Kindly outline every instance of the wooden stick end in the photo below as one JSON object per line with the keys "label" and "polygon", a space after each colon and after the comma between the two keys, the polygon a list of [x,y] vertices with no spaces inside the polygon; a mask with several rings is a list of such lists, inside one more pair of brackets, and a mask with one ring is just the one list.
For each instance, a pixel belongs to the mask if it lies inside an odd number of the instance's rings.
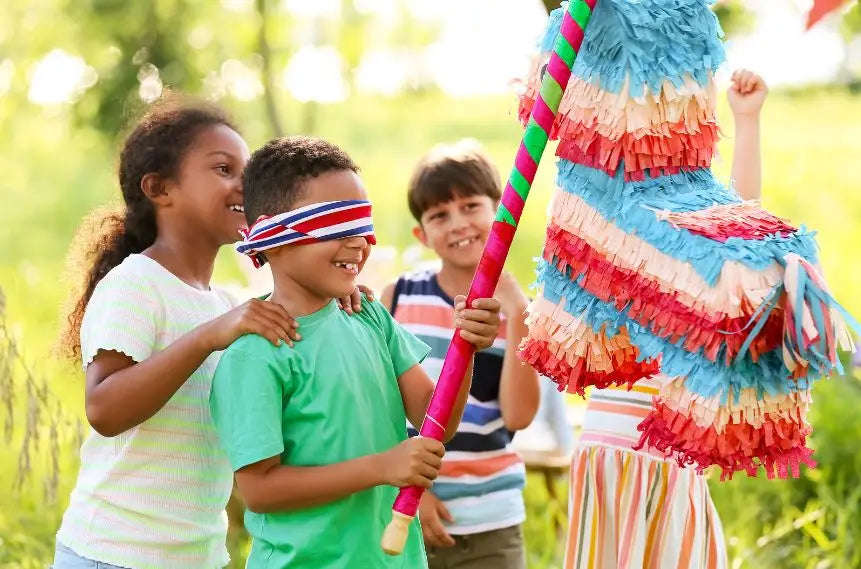
{"label": "wooden stick end", "polygon": [[408,536],[410,524],[414,518],[393,510],[393,514],[392,519],[385,529],[381,542],[381,546],[384,552],[390,555],[397,555],[402,552]]}

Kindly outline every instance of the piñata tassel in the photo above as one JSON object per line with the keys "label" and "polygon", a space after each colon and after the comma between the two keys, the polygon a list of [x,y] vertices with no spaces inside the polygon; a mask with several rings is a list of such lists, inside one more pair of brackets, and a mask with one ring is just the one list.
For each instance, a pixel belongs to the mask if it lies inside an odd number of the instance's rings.
{"label": "pi\u00f1ata tassel", "polygon": [[789,253],[783,259],[785,266],[783,303],[785,320],[783,346],[783,357],[785,365],[793,377],[804,377],[810,374],[826,376],[836,371],[842,375],[843,370],[836,348],[854,352],[854,344],[850,335],[847,321],[858,331],[859,326],[843,307],[839,305],[830,293],[823,277],[815,266],[797,254]]}
{"label": "pi\u00f1ata tassel", "polygon": [[850,326],[857,331],[861,328],[846,310],[833,298],[821,273],[812,263],[795,253],[789,253],[783,257],[784,274],[782,282],[777,285],[751,318],[752,329],[736,358],[736,362],[743,358],[774,310],[783,310],[782,358],[791,378],[799,378],[828,376],[835,372],[842,374],[843,369],[836,349],[854,352],[854,344],[849,330]]}

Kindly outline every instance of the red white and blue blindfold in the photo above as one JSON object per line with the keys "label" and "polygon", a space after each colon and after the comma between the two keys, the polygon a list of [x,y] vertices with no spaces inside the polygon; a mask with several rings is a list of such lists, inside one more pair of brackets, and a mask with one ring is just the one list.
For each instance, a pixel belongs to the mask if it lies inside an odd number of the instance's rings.
{"label": "red white and blue blindfold", "polygon": [[266,263],[263,251],[286,245],[308,244],[351,237],[365,237],[369,244],[376,244],[373,227],[370,202],[362,200],[345,200],[313,204],[271,217],[261,216],[250,228],[239,230],[243,238],[236,246],[237,252],[250,256],[256,268]]}

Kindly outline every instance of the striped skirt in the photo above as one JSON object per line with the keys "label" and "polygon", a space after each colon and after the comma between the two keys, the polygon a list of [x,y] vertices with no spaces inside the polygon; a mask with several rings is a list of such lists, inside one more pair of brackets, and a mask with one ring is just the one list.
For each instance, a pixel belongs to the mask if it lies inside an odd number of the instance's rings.
{"label": "striped skirt", "polygon": [[728,566],[721,524],[711,499],[705,477],[696,475],[694,471],[646,454],[613,447],[585,445],[577,447],[573,456],[570,477],[569,528],[565,560],[565,569],[723,569]]}

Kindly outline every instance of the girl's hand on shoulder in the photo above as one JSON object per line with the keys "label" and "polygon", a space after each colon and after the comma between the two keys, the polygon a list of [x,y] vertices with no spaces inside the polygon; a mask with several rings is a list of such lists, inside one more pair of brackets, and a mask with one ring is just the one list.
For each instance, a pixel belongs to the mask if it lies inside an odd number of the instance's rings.
{"label": "girl's hand on shoulder", "polygon": [[471,309],[466,307],[466,296],[459,295],[455,299],[455,324],[460,330],[460,337],[474,345],[477,351],[483,350],[492,346],[499,332],[501,303],[495,298],[474,299]]}
{"label": "girl's hand on shoulder", "polygon": [[301,335],[297,332],[298,322],[288,314],[282,306],[276,303],[255,299],[251,299],[221,316],[203,325],[201,329],[208,347],[213,351],[223,350],[241,336],[247,334],[257,334],[266,338],[274,345],[279,346],[283,341],[292,347],[294,341],[301,340]]}
{"label": "girl's hand on shoulder", "polygon": [[728,96],[729,104],[734,116],[757,116],[763,106],[768,93],[768,87],[764,79],[759,75],[749,70],[739,69],[733,73],[731,79],[732,83],[728,90]]}
{"label": "girl's hand on shoulder", "polygon": [[358,285],[351,294],[350,296],[338,299],[339,307],[348,314],[361,311],[361,294],[364,293],[368,300],[372,302],[375,300],[373,291],[369,288],[363,285]]}

